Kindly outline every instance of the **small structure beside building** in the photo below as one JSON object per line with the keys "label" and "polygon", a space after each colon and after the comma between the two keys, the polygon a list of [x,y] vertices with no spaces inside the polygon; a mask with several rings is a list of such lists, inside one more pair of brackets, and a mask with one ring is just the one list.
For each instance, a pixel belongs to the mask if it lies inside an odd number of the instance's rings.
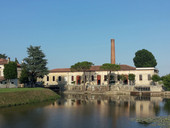
{"label": "small structure beside building", "polygon": [[17,73],[18,75],[16,79],[12,79],[11,78],[10,83],[9,85],[7,81],[4,77],[4,72],[3,74],[4,69],[4,65],[9,63],[10,62],[10,58],[9,57],[7,61],[7,59],[2,59],[1,57],[0,62],[0,88],[14,88],[18,87],[19,80],[18,82],[18,80],[21,72],[21,68],[20,64],[17,64]]}

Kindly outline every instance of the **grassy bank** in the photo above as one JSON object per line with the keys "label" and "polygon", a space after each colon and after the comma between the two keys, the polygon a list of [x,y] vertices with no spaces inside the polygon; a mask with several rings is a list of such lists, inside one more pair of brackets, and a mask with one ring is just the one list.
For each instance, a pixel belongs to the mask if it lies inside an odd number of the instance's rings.
{"label": "grassy bank", "polygon": [[14,106],[18,105],[34,103],[41,102],[45,101],[52,100],[59,98],[59,95],[58,95],[54,92],[48,89],[40,88],[6,88],[4,89],[0,89],[0,107]]}

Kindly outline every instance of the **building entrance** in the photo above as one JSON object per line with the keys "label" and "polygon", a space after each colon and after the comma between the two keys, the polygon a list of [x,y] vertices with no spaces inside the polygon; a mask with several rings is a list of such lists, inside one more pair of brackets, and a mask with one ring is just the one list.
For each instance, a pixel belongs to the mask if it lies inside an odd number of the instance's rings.
{"label": "building entrance", "polygon": [[81,76],[77,76],[77,85],[80,85],[81,83]]}
{"label": "building entrance", "polygon": [[97,75],[97,85],[101,85],[101,75]]}

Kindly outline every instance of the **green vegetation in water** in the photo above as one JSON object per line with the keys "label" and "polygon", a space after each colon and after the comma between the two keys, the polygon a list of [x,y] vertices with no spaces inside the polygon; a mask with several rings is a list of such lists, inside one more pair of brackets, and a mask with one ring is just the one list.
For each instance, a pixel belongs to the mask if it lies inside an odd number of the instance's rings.
{"label": "green vegetation in water", "polygon": [[59,98],[59,95],[58,95],[54,92],[52,90],[41,88],[8,88],[4,89],[0,89],[0,107],[4,107],[13,106],[21,105],[25,104],[36,103],[50,100],[54,100]]}
{"label": "green vegetation in water", "polygon": [[136,118],[135,121],[146,126],[150,125],[155,126],[160,126],[162,128],[169,128],[170,126],[170,116],[160,116],[160,117],[146,118]]}

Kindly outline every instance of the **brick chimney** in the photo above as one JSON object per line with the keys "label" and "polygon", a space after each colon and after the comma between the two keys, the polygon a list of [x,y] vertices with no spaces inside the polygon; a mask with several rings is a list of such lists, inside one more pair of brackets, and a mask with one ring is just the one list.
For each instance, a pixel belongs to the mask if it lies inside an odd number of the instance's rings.
{"label": "brick chimney", "polygon": [[111,39],[111,64],[115,64],[115,40],[113,39]]}

